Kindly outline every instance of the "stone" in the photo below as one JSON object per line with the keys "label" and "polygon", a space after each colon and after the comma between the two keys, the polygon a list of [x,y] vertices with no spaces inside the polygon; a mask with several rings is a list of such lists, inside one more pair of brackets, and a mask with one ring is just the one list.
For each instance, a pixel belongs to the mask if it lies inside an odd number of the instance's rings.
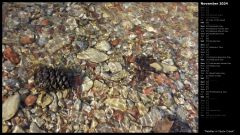
{"label": "stone", "polygon": [[7,133],[9,129],[9,128],[6,124],[2,124],[2,133]]}
{"label": "stone", "polygon": [[113,98],[109,98],[105,100],[104,103],[114,109],[122,111],[126,111],[127,107],[126,104],[126,100],[125,99]]}
{"label": "stone", "polygon": [[53,100],[51,104],[49,105],[49,109],[54,112],[57,112],[58,108],[58,99],[55,93],[52,92],[50,93],[53,98]]}
{"label": "stone", "polygon": [[121,71],[116,73],[115,75],[114,73],[110,79],[113,81],[118,81],[129,76],[129,73],[125,70],[121,70]]}
{"label": "stone", "polygon": [[157,71],[161,71],[162,69],[161,65],[155,62],[153,63],[152,64],[151,62],[150,67],[152,67]]}
{"label": "stone", "polygon": [[93,81],[87,76],[86,76],[83,81],[82,86],[82,90],[83,92],[87,91],[92,88],[93,84]]}
{"label": "stone", "polygon": [[161,119],[162,116],[161,115],[159,110],[155,107],[153,107],[150,111],[150,112],[140,118],[139,117],[139,121],[143,127],[144,126],[153,127],[156,123],[157,121]]}
{"label": "stone", "polygon": [[30,130],[29,128],[30,133],[47,133],[45,131],[40,129],[37,125],[36,123],[32,122],[30,125]]}
{"label": "stone", "polygon": [[34,41],[34,39],[29,36],[23,36],[21,37],[20,38],[20,43],[24,45],[27,44],[32,44]]}
{"label": "stone", "polygon": [[137,103],[137,105],[140,115],[144,115],[148,112],[148,108],[146,107],[141,103]]}
{"label": "stone", "polygon": [[118,62],[109,62],[108,65],[109,68],[112,73],[114,73],[118,72],[122,70],[122,65]]}
{"label": "stone", "polygon": [[2,107],[2,120],[5,121],[10,119],[15,115],[18,110],[20,103],[20,96],[17,92],[16,94],[12,96],[7,98],[3,104]]}
{"label": "stone", "polygon": [[77,110],[75,111],[79,111],[81,108],[81,100],[77,99],[74,103],[74,108]]}
{"label": "stone", "polygon": [[173,125],[174,121],[171,121],[166,118],[163,119],[158,121],[154,127],[153,128],[153,132],[156,133],[169,133],[170,130]]}
{"label": "stone", "polygon": [[170,65],[162,63],[161,65],[163,69],[163,72],[166,73],[177,71],[177,67],[175,66]]}
{"label": "stone", "polygon": [[5,58],[11,62],[12,63],[16,65],[20,63],[20,59],[19,56],[12,48],[8,47],[6,48],[5,48],[3,53],[4,57]]}
{"label": "stone", "polygon": [[104,53],[97,50],[93,48],[90,48],[82,52],[77,54],[77,58],[79,59],[88,60],[92,62],[99,63],[100,63],[109,59],[109,56]]}
{"label": "stone", "polygon": [[109,41],[104,40],[99,42],[98,42],[95,47],[97,49],[101,51],[107,51],[111,49],[111,47],[109,43],[107,42]]}
{"label": "stone", "polygon": [[14,127],[13,132],[14,133],[25,133],[25,132],[21,127],[17,125],[17,126]]}
{"label": "stone", "polygon": [[36,96],[32,95],[28,95],[25,100],[25,104],[28,106],[31,106],[36,102],[37,98]]}

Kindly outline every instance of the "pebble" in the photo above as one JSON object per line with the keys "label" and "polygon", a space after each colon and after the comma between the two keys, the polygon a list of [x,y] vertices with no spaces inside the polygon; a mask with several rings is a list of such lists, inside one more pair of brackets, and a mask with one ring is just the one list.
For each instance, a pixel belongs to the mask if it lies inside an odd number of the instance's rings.
{"label": "pebble", "polygon": [[53,99],[53,97],[52,97],[48,94],[41,93],[38,97],[37,102],[38,105],[42,106],[42,108],[46,108],[46,106],[52,103]]}
{"label": "pebble", "polygon": [[92,88],[93,84],[93,81],[87,76],[86,76],[83,81],[82,86],[82,90],[83,92],[87,91]]}
{"label": "pebble", "polygon": [[140,115],[144,115],[148,112],[148,108],[146,107],[141,103],[137,103],[137,105]]}
{"label": "pebble", "polygon": [[39,128],[40,127],[45,123],[45,120],[41,118],[37,117],[36,116],[35,121]]}
{"label": "pebble", "polygon": [[23,36],[21,37],[20,38],[20,43],[24,45],[28,44],[32,44],[34,41],[34,39],[29,36]]}
{"label": "pebble", "polygon": [[29,128],[30,133],[47,133],[45,131],[40,129],[35,122],[32,122],[30,125],[30,130]]}
{"label": "pebble", "polygon": [[25,104],[28,106],[31,106],[36,102],[37,98],[36,96],[32,95],[28,95],[25,100]]}
{"label": "pebble", "polygon": [[49,105],[49,109],[54,112],[57,112],[58,110],[58,99],[55,93],[53,92],[50,93],[53,98],[53,100],[51,104]]}
{"label": "pebble", "polygon": [[155,63],[151,63],[150,66],[151,67],[152,67],[157,71],[161,71],[162,69],[161,65],[157,64],[159,63],[153,62]]}
{"label": "pebble", "polygon": [[69,90],[67,89],[66,89],[62,92],[62,96],[64,99],[67,98],[68,94],[69,94]]}
{"label": "pebble", "polygon": [[111,41],[111,45],[113,46],[117,46],[119,44],[120,40],[121,39],[115,39]]}
{"label": "pebble", "polygon": [[109,60],[109,56],[104,53],[97,50],[93,48],[90,48],[82,52],[77,54],[77,58],[79,59],[88,60],[92,62],[99,63],[100,63],[107,60],[108,58]]}
{"label": "pebble", "polygon": [[127,107],[126,104],[126,100],[125,99],[115,98],[109,98],[105,100],[104,103],[112,108],[117,109],[115,110],[126,111]]}
{"label": "pebble", "polygon": [[122,70],[122,65],[118,62],[109,62],[108,65],[109,68],[112,73],[114,73],[118,72]]}
{"label": "pebble", "polygon": [[4,58],[5,58],[11,62],[12,63],[16,65],[19,64],[20,60],[19,56],[12,48],[8,47],[4,49],[4,54],[3,52]]}
{"label": "pebble", "polygon": [[111,47],[109,43],[107,42],[109,41],[104,40],[99,42],[98,42],[95,47],[97,49],[101,51],[107,51],[111,49]]}
{"label": "pebble", "polygon": [[7,125],[3,124],[2,125],[2,133],[7,133],[8,132],[9,128]]}
{"label": "pebble", "polygon": [[25,133],[25,132],[21,127],[17,125],[17,126],[14,127],[13,132],[14,133]]}
{"label": "pebble", "polygon": [[163,67],[163,72],[166,73],[177,71],[177,67],[175,66],[170,65],[162,63],[161,62],[162,69]]}
{"label": "pebble", "polygon": [[16,94],[12,96],[7,98],[3,104],[2,107],[2,120],[5,121],[11,119],[15,114],[18,110],[20,103],[20,96],[17,92]]}
{"label": "pebble", "polygon": [[77,99],[74,103],[74,108],[77,110],[75,111],[79,111],[81,108],[81,100]]}

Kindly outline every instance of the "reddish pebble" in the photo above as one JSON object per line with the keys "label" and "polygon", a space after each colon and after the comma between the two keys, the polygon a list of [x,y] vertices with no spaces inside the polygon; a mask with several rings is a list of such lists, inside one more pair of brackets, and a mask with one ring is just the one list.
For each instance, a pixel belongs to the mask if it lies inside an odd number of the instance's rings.
{"label": "reddish pebble", "polygon": [[23,36],[21,37],[20,38],[20,43],[26,45],[24,44],[29,44],[33,43],[34,39],[28,36]]}
{"label": "reddish pebble", "polygon": [[155,77],[155,81],[160,85],[162,85],[164,82],[164,77],[160,74],[161,75],[158,75]]}
{"label": "reddish pebble", "polygon": [[41,21],[41,25],[46,26],[49,24],[49,20],[48,19],[44,19]]}
{"label": "reddish pebble", "polygon": [[143,92],[145,95],[149,95],[149,94],[153,93],[153,87],[148,87],[144,89]]}
{"label": "reddish pebble", "polygon": [[118,39],[113,40],[111,41],[111,45],[116,46],[119,44],[120,40]]}
{"label": "reddish pebble", "polygon": [[27,96],[25,100],[25,104],[28,106],[31,106],[36,102],[37,98],[36,96],[30,95],[28,96]]}
{"label": "reddish pebble", "polygon": [[132,55],[127,57],[127,61],[130,63],[134,63],[136,59],[136,57]]}
{"label": "reddish pebble", "polygon": [[135,119],[138,119],[140,114],[138,109],[135,107],[133,109],[128,111]]}
{"label": "reddish pebble", "polygon": [[10,62],[14,64],[18,64],[20,61],[19,55],[11,48],[9,47],[5,49],[4,52],[4,58],[5,58],[10,61]]}
{"label": "reddish pebble", "polygon": [[120,122],[124,119],[124,113],[120,111],[116,110],[115,112],[114,110],[114,116],[113,114],[114,119],[115,119]]}

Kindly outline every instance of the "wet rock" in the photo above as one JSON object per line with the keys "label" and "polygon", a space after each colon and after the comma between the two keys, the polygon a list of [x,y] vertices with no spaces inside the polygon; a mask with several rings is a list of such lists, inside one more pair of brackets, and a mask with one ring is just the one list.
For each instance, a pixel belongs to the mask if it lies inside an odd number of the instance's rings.
{"label": "wet rock", "polygon": [[40,46],[45,46],[43,45],[47,44],[48,40],[47,37],[41,36],[40,36],[37,41],[37,44]]}
{"label": "wet rock", "polygon": [[95,47],[97,49],[101,51],[107,51],[111,49],[111,47],[109,43],[107,42],[109,41],[104,40],[99,42],[98,42]]}
{"label": "wet rock", "polygon": [[28,95],[30,96],[27,96],[25,100],[25,104],[28,106],[31,106],[36,102],[37,98],[37,97],[33,95]]}
{"label": "wet rock", "polygon": [[15,126],[13,130],[13,133],[25,133],[25,131],[19,126]]}
{"label": "wet rock", "polygon": [[104,53],[101,52],[93,48],[90,48],[82,52],[77,54],[77,58],[80,59],[88,60],[92,62],[99,63],[100,63],[107,60],[108,58],[109,60],[109,56]]}
{"label": "wet rock", "polygon": [[121,39],[115,39],[111,41],[111,45],[113,46],[117,46],[119,44],[120,40]]}
{"label": "wet rock", "polygon": [[50,54],[52,54],[62,48],[66,45],[70,44],[71,43],[71,39],[69,37],[65,36],[57,35],[58,36],[54,36],[54,38],[48,41],[48,42],[45,46]]}
{"label": "wet rock", "polygon": [[85,36],[81,36],[77,38],[75,42],[75,44],[79,50],[83,51],[87,49],[89,45],[89,43],[86,37]]}
{"label": "wet rock", "polygon": [[101,133],[112,133],[113,131],[111,126],[107,124],[103,123],[105,124],[98,124],[98,126],[96,128],[96,132]]}
{"label": "wet rock", "polygon": [[53,99],[52,103],[49,105],[49,109],[54,112],[57,112],[58,108],[58,99],[55,93],[53,92],[49,93],[52,95]]}
{"label": "wet rock", "polygon": [[37,117],[36,116],[35,121],[38,127],[41,127],[45,122],[45,120],[41,118]]}
{"label": "wet rock", "polygon": [[170,130],[171,133],[175,132],[174,133],[178,132],[191,133],[192,132],[191,128],[188,124],[183,122],[179,120],[175,120]]}
{"label": "wet rock", "polygon": [[174,122],[169,120],[167,119],[169,118],[165,118],[161,120],[158,120],[158,121],[154,127],[153,128],[153,132],[156,133],[169,133],[170,130]]}
{"label": "wet rock", "polygon": [[122,65],[118,62],[109,62],[108,65],[109,68],[112,73],[114,73],[118,72],[122,70]]}
{"label": "wet rock", "polygon": [[12,48],[9,47],[5,48],[3,53],[4,57],[5,58],[11,62],[12,63],[17,65],[20,61],[19,55],[12,49]]}
{"label": "wet rock", "polygon": [[40,129],[36,124],[37,123],[32,122],[30,125],[30,130],[29,128],[30,133],[47,133],[45,131]]}
{"label": "wet rock", "polygon": [[7,133],[9,129],[9,128],[6,124],[2,124],[2,133]]}
{"label": "wet rock", "polygon": [[93,84],[93,81],[87,76],[86,76],[83,81],[82,88],[83,93],[84,92],[87,91],[92,88]]}
{"label": "wet rock", "polygon": [[137,103],[137,105],[140,115],[144,115],[148,112],[148,108],[146,107],[141,103]]}
{"label": "wet rock", "polygon": [[113,98],[109,98],[105,100],[104,103],[109,106],[117,110],[124,111],[126,111],[127,107],[126,106],[126,100],[125,99]]}
{"label": "wet rock", "polygon": [[81,104],[82,106],[81,100],[77,99],[74,104],[74,109],[75,107],[76,111],[79,111],[81,108]]}
{"label": "wet rock", "polygon": [[20,37],[20,43],[24,45],[28,44],[32,44],[34,42],[34,38],[33,38],[29,36],[24,36]]}
{"label": "wet rock", "polygon": [[155,62],[153,63],[152,64],[151,62],[150,67],[152,67],[157,71],[161,71],[162,69],[161,65]]}
{"label": "wet rock", "polygon": [[18,110],[20,103],[20,96],[17,92],[16,94],[12,96],[7,98],[4,102],[2,106],[2,120],[5,121],[11,119],[15,114]]}
{"label": "wet rock", "polygon": [[4,71],[5,70],[9,72],[12,71],[15,67],[15,66],[12,62],[8,61],[4,61],[2,65]]}
{"label": "wet rock", "polygon": [[53,99],[53,97],[52,97],[48,94],[46,94],[42,92],[38,97],[37,102],[38,105],[42,106],[42,108],[44,108],[48,105],[52,103]]}
{"label": "wet rock", "polygon": [[128,75],[129,77],[129,73],[125,70],[120,70],[122,71],[115,73],[117,74],[112,75],[111,80],[116,81],[118,81],[122,79],[127,77]]}
{"label": "wet rock", "polygon": [[170,65],[162,63],[161,65],[163,69],[163,72],[166,73],[177,71],[177,67],[175,66]]}
{"label": "wet rock", "polygon": [[155,107],[153,107],[150,112],[143,116],[144,117],[139,118],[139,122],[140,122],[142,126],[148,126],[153,127],[160,118],[161,120],[161,115],[159,110]]}
{"label": "wet rock", "polygon": [[101,95],[109,91],[109,89],[107,85],[97,80],[94,81],[94,86],[93,86],[95,94],[97,95]]}
{"label": "wet rock", "polygon": [[161,96],[162,101],[165,106],[170,107],[173,103],[173,98],[171,94],[167,92],[165,93],[163,93],[162,98]]}
{"label": "wet rock", "polygon": [[166,59],[162,61],[163,64],[172,65],[170,66],[174,65],[174,63],[172,59]]}

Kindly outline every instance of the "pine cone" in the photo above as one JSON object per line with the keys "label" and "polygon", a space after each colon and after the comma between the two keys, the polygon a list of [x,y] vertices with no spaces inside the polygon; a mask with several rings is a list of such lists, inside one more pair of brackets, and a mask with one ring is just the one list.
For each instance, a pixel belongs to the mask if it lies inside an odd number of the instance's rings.
{"label": "pine cone", "polygon": [[74,82],[73,78],[74,80],[73,72],[69,70],[65,69],[55,68],[57,69],[50,67],[44,66],[40,66],[40,68],[36,71],[34,76],[35,82],[37,87],[43,88],[43,89],[51,91],[52,90],[65,89],[72,88]]}

